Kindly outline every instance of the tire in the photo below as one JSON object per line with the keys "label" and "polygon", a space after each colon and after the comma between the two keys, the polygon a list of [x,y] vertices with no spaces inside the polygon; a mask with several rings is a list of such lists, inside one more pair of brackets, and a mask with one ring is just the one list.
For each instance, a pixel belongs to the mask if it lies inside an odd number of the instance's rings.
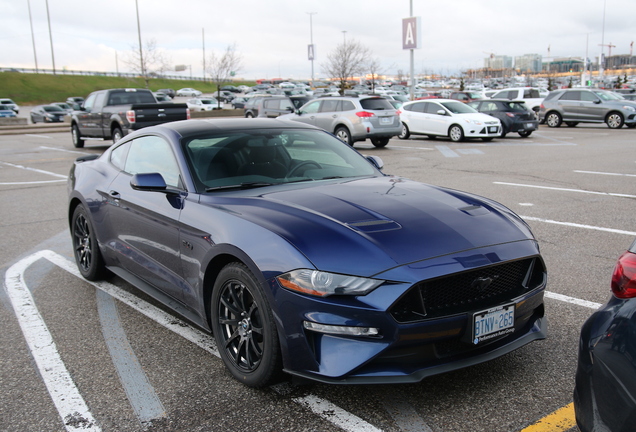
{"label": "tire", "polygon": [[85,142],[81,137],[81,135],[78,126],[74,123],[71,128],[72,138],[74,147],[77,148],[83,148],[84,146],[84,142]]}
{"label": "tire", "polygon": [[35,124],[37,123],[33,115],[30,115],[31,121],[34,125]]}
{"label": "tire", "polygon": [[493,140],[493,137],[485,137],[481,139],[483,140],[481,141],[488,142],[489,142]]}
{"label": "tire", "polygon": [[432,140],[436,140],[437,138],[437,136],[435,135],[427,135],[428,139]]}
{"label": "tire", "polygon": [[578,122],[565,122],[568,127],[576,127],[578,124]]}
{"label": "tire", "polygon": [[353,146],[353,142],[351,137],[350,132],[346,127],[342,126],[338,127],[337,127],[334,133],[338,139],[339,138],[342,141],[351,146]]}
{"label": "tire", "polygon": [[502,139],[506,137],[507,133],[508,132],[502,132],[502,135],[501,133],[500,138],[502,138]]}
{"label": "tire", "polygon": [[230,263],[223,268],[216,279],[211,296],[211,326],[222,360],[230,372],[237,380],[250,387],[263,387],[277,380],[282,370],[282,364],[279,339],[273,315],[265,295],[255,277],[246,266],[240,263]]}
{"label": "tire", "polygon": [[555,128],[560,126],[562,122],[562,118],[560,114],[556,112],[552,112],[547,115],[545,123],[550,127]]}
{"label": "tire", "polygon": [[123,134],[121,128],[117,127],[115,127],[112,131],[112,135],[111,133],[113,143],[115,143],[122,139],[123,138]]}
{"label": "tire", "polygon": [[106,268],[101,254],[92,223],[84,206],[78,205],[74,211],[71,223],[71,231],[74,255],[77,266],[80,272],[85,279],[92,281],[102,279],[106,272]]}
{"label": "tire", "polygon": [[626,125],[626,127],[631,129],[636,128],[636,123],[632,123],[634,124],[630,124]]}
{"label": "tire", "polygon": [[250,112],[249,112],[245,114],[245,117],[248,118],[254,118],[254,115]]}
{"label": "tire", "polygon": [[377,148],[382,148],[386,146],[389,143],[390,139],[391,138],[372,138],[371,141],[373,145]]}
{"label": "tire", "polygon": [[402,123],[402,131],[398,136],[398,138],[404,140],[409,138],[410,136],[410,132],[408,126],[404,123]]}
{"label": "tire", "polygon": [[623,126],[624,122],[624,118],[622,114],[618,112],[612,112],[607,116],[606,121],[606,123],[610,129],[619,129]]}
{"label": "tire", "polygon": [[458,125],[453,125],[449,128],[448,135],[452,142],[460,142],[464,140],[464,133],[462,128]]}
{"label": "tire", "polygon": [[532,133],[532,131],[520,131],[519,134],[522,138],[526,138],[530,136]]}

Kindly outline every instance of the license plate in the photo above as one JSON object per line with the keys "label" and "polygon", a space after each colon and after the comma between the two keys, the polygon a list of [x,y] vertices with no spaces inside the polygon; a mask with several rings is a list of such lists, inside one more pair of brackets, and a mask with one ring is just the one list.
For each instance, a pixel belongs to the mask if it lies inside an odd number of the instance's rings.
{"label": "license plate", "polygon": [[393,118],[391,117],[380,117],[380,124],[392,124],[393,122]]}
{"label": "license plate", "polygon": [[499,128],[495,126],[492,126],[488,127],[488,132],[491,133],[496,133],[498,129]]}
{"label": "license plate", "polygon": [[473,342],[475,345],[493,338],[514,332],[514,318],[515,304],[510,304],[478,312],[473,315]]}
{"label": "license plate", "polygon": [[532,130],[534,128],[532,123],[529,123],[525,125],[526,129],[527,130]]}

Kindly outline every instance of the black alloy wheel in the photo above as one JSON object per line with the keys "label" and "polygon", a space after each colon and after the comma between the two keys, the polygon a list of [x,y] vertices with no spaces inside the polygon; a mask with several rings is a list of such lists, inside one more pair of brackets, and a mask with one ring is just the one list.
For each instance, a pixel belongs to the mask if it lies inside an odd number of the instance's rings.
{"label": "black alloy wheel", "polygon": [[278,378],[282,365],[278,335],[271,310],[259,284],[248,268],[240,263],[231,263],[223,268],[215,281],[211,301],[211,322],[214,335],[222,360],[233,376],[239,381],[250,387],[261,387],[269,384]]}
{"label": "black alloy wheel", "polygon": [[76,263],[80,272],[85,279],[93,281],[101,279],[104,275],[106,269],[101,255],[92,224],[88,217],[86,209],[82,205],[78,205],[74,211],[71,224],[73,247]]}

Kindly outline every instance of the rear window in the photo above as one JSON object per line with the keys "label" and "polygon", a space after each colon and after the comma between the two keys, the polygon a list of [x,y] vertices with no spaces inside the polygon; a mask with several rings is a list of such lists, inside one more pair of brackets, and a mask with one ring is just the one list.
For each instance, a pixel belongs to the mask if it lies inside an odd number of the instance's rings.
{"label": "rear window", "polygon": [[62,112],[64,111],[60,108],[56,106],[47,106],[43,107],[44,111],[49,112]]}
{"label": "rear window", "polygon": [[116,92],[111,92],[109,96],[108,105],[127,105],[143,103],[156,103],[155,99],[151,92],[147,91],[120,91]]}
{"label": "rear window", "polygon": [[360,103],[363,109],[372,110],[393,110],[394,108],[387,99],[381,98],[367,98],[362,100],[361,98]]}
{"label": "rear window", "polygon": [[539,98],[541,97],[538,90],[534,89],[525,89],[524,92],[523,97],[526,98]]}

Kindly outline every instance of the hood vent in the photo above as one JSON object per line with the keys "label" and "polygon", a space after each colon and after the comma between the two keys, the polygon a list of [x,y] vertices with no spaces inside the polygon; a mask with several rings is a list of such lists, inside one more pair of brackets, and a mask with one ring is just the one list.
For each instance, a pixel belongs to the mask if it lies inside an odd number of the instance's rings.
{"label": "hood vent", "polygon": [[384,220],[372,219],[374,220],[369,220],[353,222],[347,223],[346,225],[356,230],[367,233],[372,232],[376,232],[400,229],[401,227],[397,222],[390,220]]}

